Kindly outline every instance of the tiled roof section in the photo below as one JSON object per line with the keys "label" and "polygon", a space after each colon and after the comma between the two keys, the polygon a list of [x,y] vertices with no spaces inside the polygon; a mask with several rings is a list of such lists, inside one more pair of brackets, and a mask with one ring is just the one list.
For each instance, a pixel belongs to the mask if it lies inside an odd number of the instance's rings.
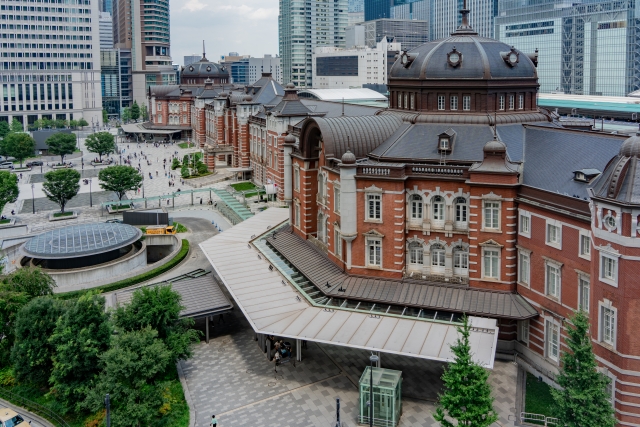
{"label": "tiled roof section", "polygon": [[588,197],[587,189],[591,184],[574,180],[574,171],[593,168],[603,171],[611,159],[618,155],[620,148],[625,137],[620,135],[576,131],[533,125],[525,125],[525,143],[523,184],[532,187],[573,197],[577,196],[583,200]]}
{"label": "tiled roof section", "polygon": [[[379,303],[384,303],[455,312],[462,312],[472,315],[487,316],[522,320],[536,316],[538,312],[523,297],[515,293],[494,291],[408,279],[398,280],[360,277],[346,274],[310,243],[286,229],[276,234],[276,238],[269,237],[268,242],[324,293],[334,297],[355,299]],[[346,289],[346,292],[337,292],[341,288]],[[329,282],[330,288],[325,285]]]}
{"label": "tiled roof section", "polygon": [[323,117],[328,118],[341,116],[344,107],[345,116],[365,116],[374,115],[381,110],[377,107],[335,102],[315,100],[311,99],[301,99],[301,102],[314,113],[321,114],[323,113]]}
{"label": "tiled roof section", "polygon": [[278,96],[284,96],[284,88],[271,77],[262,77],[256,82],[248,87],[250,89],[249,93],[253,98],[253,103],[264,104],[269,104]]}
{"label": "tiled roof section", "polygon": [[295,100],[283,100],[275,107],[270,112],[274,114],[280,116],[289,116],[293,117],[298,116],[307,116],[312,112],[298,99]]}
{"label": "tiled roof section", "polygon": [[325,156],[329,158],[341,158],[348,148],[359,158],[365,157],[379,145],[395,132],[402,123],[400,119],[394,116],[386,115],[388,116],[368,116],[354,117],[344,116],[332,118],[314,118],[319,127],[323,137]]}
{"label": "tiled roof section", "polygon": [[396,133],[370,153],[372,157],[387,160],[396,159],[410,161],[418,161],[439,160],[441,155],[438,149],[438,136],[449,129],[453,129],[456,133],[456,143],[452,153],[447,155],[447,160],[468,161],[478,161],[483,159],[483,147],[486,142],[493,139],[493,133],[491,127],[486,125],[464,125],[452,126],[448,124],[419,124],[409,125],[405,124],[405,129],[400,134]]}

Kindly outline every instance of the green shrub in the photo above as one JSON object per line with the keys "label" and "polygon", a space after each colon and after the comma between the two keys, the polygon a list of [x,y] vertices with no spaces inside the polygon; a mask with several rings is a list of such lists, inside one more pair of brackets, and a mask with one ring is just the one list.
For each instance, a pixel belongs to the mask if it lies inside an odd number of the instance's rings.
{"label": "green shrub", "polygon": [[100,293],[112,292],[124,288],[149,280],[162,274],[169,270],[181,262],[187,255],[189,251],[189,243],[187,239],[182,239],[182,245],[181,249],[173,259],[165,264],[145,273],[141,274],[137,276],[106,285],[95,288],[56,294],[55,297],[66,300],[77,298],[90,291],[96,291]]}
{"label": "green shrub", "polygon": [[177,233],[181,233],[188,232],[188,231],[187,227],[180,223],[174,223],[174,227],[175,227]]}
{"label": "green shrub", "polygon": [[172,162],[171,169],[174,170],[180,167],[180,161],[176,158],[174,158]]}

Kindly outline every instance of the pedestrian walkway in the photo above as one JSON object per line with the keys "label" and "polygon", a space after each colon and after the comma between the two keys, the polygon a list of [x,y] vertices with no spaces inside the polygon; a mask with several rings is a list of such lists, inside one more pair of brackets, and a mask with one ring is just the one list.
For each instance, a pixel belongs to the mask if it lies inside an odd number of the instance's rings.
{"label": "pedestrian walkway", "polygon": [[239,222],[243,221],[253,216],[254,214],[225,189],[213,189],[214,192],[231,211],[237,216],[240,221]]}

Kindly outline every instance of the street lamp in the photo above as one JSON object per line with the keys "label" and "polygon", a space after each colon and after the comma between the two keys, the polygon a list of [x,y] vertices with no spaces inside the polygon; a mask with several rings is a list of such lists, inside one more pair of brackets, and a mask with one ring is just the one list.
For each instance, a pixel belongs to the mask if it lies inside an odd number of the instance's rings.
{"label": "street lamp", "polygon": [[88,180],[90,188],[90,207],[92,207],[92,197],[91,186],[92,180],[90,177]]}
{"label": "street lamp", "polygon": [[32,183],[31,185],[32,193],[32,213],[35,214],[35,205],[34,194],[34,190],[35,184]]}
{"label": "street lamp", "polygon": [[379,359],[378,355],[372,354],[370,357],[371,366],[370,369],[370,395],[368,404],[369,408],[369,427],[373,427],[373,369],[374,365],[378,363]]}
{"label": "street lamp", "polygon": [[108,394],[106,394],[105,398],[106,418],[106,425],[107,427],[111,427],[110,406],[110,395]]}

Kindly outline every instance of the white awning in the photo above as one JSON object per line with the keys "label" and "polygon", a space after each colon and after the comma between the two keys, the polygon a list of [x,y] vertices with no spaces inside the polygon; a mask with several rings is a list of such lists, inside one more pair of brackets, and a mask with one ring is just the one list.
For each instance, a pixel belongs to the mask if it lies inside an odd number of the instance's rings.
{"label": "white awning", "polygon": [[[270,208],[229,229],[203,242],[200,246],[235,301],[257,333],[343,346],[440,361],[452,361],[450,347],[458,337],[455,324],[366,313],[312,306],[276,269],[269,270],[270,264],[249,241],[288,219],[288,209]],[[498,328],[495,319],[470,317],[472,325],[471,346],[475,361],[488,368],[493,368],[498,336]]]}

